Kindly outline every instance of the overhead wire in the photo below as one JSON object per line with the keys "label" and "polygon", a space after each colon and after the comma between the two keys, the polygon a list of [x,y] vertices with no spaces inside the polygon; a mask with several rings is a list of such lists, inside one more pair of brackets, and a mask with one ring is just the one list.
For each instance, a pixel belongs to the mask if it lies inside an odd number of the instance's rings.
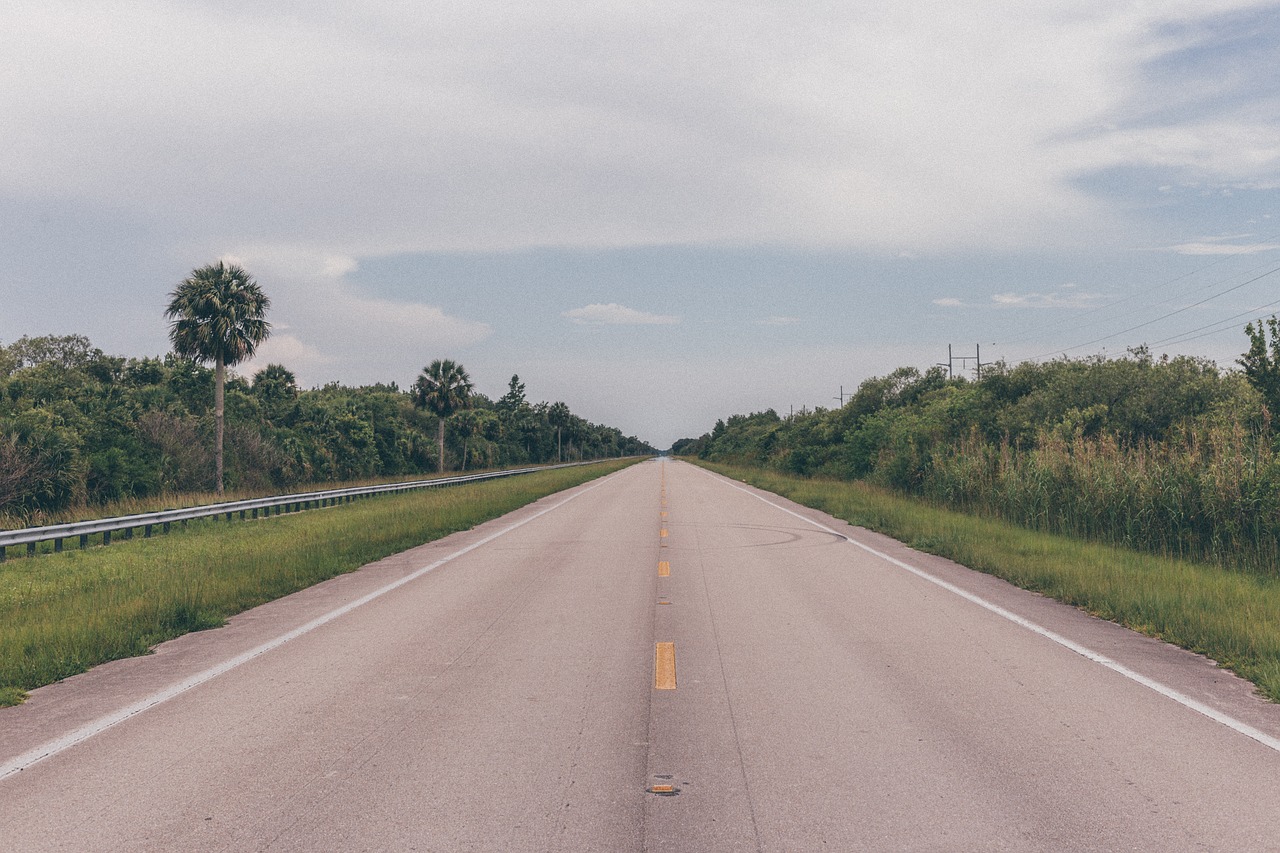
{"label": "overhead wire", "polygon": [[1034,356],[1027,360],[1035,361],[1060,355],[1121,336],[1185,312],[1274,274],[1280,271],[1280,267],[1275,267],[1267,272],[1222,291],[1218,292],[1199,301],[1167,313],[1155,318],[1119,331],[1079,344],[1069,347],[1056,349],[1050,352]]}
{"label": "overhead wire", "polygon": [[[1214,260],[1189,271],[1162,281],[1114,301],[1087,309],[1073,316],[1071,320],[1081,321],[1067,327],[1068,331],[1074,329],[1087,327],[1090,323],[1082,319],[1100,311],[1113,309],[1117,306],[1157,290],[1166,288],[1178,282],[1199,274],[1214,267],[1240,257],[1280,239],[1280,234],[1275,234],[1252,243],[1240,246],[1238,251],[1226,253]],[[1018,338],[995,342],[1001,345],[1007,346],[1040,337],[1044,332],[1061,327],[1067,318],[1054,323],[1050,323],[1028,331]],[[1149,304],[1114,316],[1110,319],[1119,319],[1137,314],[1151,307]],[[1247,274],[1268,265],[1261,264],[1243,271],[1241,274]],[[1168,303],[1177,297],[1171,296],[1161,302]],[[1087,346],[1088,342],[1079,346]]]}
{"label": "overhead wire", "polygon": [[1266,313],[1260,314],[1258,312],[1273,311],[1280,308],[1280,300],[1278,300],[1223,319],[1161,340],[1151,342],[1149,346],[1157,346],[1180,343],[1191,340],[1195,340],[1231,328],[1238,328],[1240,318],[1250,317],[1249,322],[1256,322],[1266,319]]}

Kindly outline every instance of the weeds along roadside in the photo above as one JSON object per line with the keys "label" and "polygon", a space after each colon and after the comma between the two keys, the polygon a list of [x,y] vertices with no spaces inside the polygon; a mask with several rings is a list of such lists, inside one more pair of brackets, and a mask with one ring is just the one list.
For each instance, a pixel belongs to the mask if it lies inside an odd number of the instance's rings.
{"label": "weeds along roadside", "polygon": [[84,671],[106,661],[143,654],[156,644],[188,632],[219,626],[230,616],[398,552],[480,524],[544,497],[634,464],[635,459],[533,473],[499,480],[381,497],[310,512],[228,524],[209,521],[153,539],[135,539],[105,547],[0,563],[0,705],[16,704],[31,690]]}
{"label": "weeds along roadside", "polygon": [[1132,629],[1207,656],[1254,683],[1265,697],[1280,703],[1280,579],[1079,540],[1061,535],[1036,532],[1005,522],[956,513],[864,483],[795,477],[764,470],[691,460],[701,466],[902,541],[915,549],[941,556],[1046,595]]}

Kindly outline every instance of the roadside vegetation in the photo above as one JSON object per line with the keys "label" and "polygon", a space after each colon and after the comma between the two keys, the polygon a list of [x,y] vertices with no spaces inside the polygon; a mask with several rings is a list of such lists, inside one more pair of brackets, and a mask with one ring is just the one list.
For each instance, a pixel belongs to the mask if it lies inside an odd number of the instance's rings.
{"label": "roadside vegetation", "polygon": [[213,521],[195,522],[162,538],[125,540],[110,547],[0,563],[0,705],[20,703],[26,691],[71,676],[106,661],[144,654],[154,645],[187,632],[219,626],[230,616],[395,553],[476,525],[548,495],[626,467],[634,460],[614,460],[581,467],[543,471],[495,481],[383,497],[297,514],[229,524]]}
{"label": "roadside vegetation", "polygon": [[[106,355],[82,335],[24,337],[0,349],[0,530],[119,513],[106,506],[160,508],[216,500],[216,370],[178,355],[140,358]],[[254,496],[325,487],[344,482],[403,479],[439,469],[442,418],[394,383],[350,387],[335,383],[303,390],[287,367],[272,364],[245,378],[228,372],[225,382],[225,485],[229,496]],[[572,414],[563,404],[531,403],[518,376],[512,376],[506,393],[496,400],[471,392],[464,408],[447,413],[443,467],[457,471],[646,454],[654,450],[644,442]]]}
{"label": "roadside vegetation", "polygon": [[1267,342],[1264,329],[1249,327],[1253,345],[1241,360],[1246,372],[1224,371],[1212,362],[1188,357],[1154,359],[1144,348],[1128,356],[989,366],[980,379],[950,378],[939,368],[922,374],[910,367],[864,383],[844,407],[781,418],[773,411],[729,417],[703,437],[678,441],[672,451],[710,461],[753,466],[780,472],[866,482],[950,508],[1011,522],[1032,530],[1062,534],[1274,577],[1280,574],[1280,459],[1273,413],[1280,404],[1280,377],[1271,388],[1266,377],[1280,375],[1276,337]]}
{"label": "roadside vegetation", "polygon": [[1124,547],[1084,541],[1071,536],[1036,532],[1006,521],[951,510],[866,482],[803,477],[757,468],[698,461],[702,466],[896,539],[922,551],[937,554],[1072,605],[1145,634],[1203,654],[1256,684],[1264,696],[1280,703],[1280,577],[1224,570],[1220,565],[1143,553]]}

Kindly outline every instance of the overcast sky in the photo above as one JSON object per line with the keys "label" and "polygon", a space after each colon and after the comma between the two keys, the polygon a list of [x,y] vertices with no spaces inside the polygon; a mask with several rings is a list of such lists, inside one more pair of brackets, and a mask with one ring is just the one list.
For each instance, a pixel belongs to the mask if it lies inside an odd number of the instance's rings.
{"label": "overcast sky", "polygon": [[663,446],[732,413],[831,405],[869,376],[981,351],[983,361],[1115,353],[1146,341],[1157,352],[1200,354],[1229,366],[1245,347],[1244,322],[1280,308],[1280,3],[1243,0],[1003,0],[571,2],[261,2],[257,0],[17,0],[5,9],[0,48],[0,343],[25,335],[83,333],[111,354],[151,355],[167,352],[166,294],[194,268],[223,258],[246,265],[272,298],[273,335],[244,373],[275,360],[306,384],[409,382],[434,357],[461,360],[480,390],[496,398],[518,372],[533,400],[565,400],[576,413]]}

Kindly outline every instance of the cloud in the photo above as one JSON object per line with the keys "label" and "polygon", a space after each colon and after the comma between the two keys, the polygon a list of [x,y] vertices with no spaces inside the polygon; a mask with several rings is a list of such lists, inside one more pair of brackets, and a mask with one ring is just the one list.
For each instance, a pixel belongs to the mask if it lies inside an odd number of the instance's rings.
{"label": "cloud", "polygon": [[243,376],[251,378],[256,372],[269,364],[283,364],[297,375],[316,376],[320,375],[334,363],[334,358],[307,344],[292,334],[282,334],[282,326],[275,325],[271,336],[259,346],[252,359],[237,366],[235,371]]}
{"label": "cloud", "polygon": [[1051,293],[1047,294],[1037,293],[1020,294],[1011,292],[992,295],[991,300],[998,305],[1012,307],[1055,308],[1087,308],[1095,306],[1102,295],[1074,291],[1075,285],[1064,285],[1062,289],[1069,292]]}
{"label": "cloud", "polygon": [[615,303],[602,304],[595,303],[582,307],[563,312],[563,316],[578,324],[589,325],[667,325],[679,323],[680,319],[676,316],[647,313]]}
{"label": "cloud", "polygon": [[957,298],[951,297],[945,297],[932,300],[932,304],[944,307],[959,307],[964,305],[963,301]]}
{"label": "cloud", "polygon": [[[281,8],[250,3],[22,4],[0,34],[0,47],[14,71],[0,79],[1,142],[6,152],[0,194],[66,199],[90,209],[108,209],[164,231],[187,230],[215,242],[314,240],[353,257],[419,251],[487,251],[539,246],[614,246],[727,241],[868,248],[902,254],[962,247],[1034,246],[1114,233],[1114,217],[1076,183],[1083,174],[1120,166],[1158,166],[1234,184],[1264,184],[1278,177],[1280,136],[1260,93],[1228,114],[1153,117],[1151,104],[1177,101],[1179,76],[1155,63],[1200,45],[1213,20],[1268,7],[1262,0],[1190,0],[1162,3],[901,0],[892,4],[746,4],[729,17],[711,0],[575,3],[422,6],[377,0],[355,7],[324,1]],[[212,31],[237,50],[235,63],[210,63],[200,49]]]}
{"label": "cloud", "polygon": [[[269,317],[277,333],[264,343],[250,366],[255,370],[269,362],[281,362],[296,373],[302,385],[314,385],[333,380],[354,383],[408,381],[431,359],[469,347],[492,336],[489,324],[454,316],[436,305],[371,297],[357,290],[345,277],[357,268],[355,260],[328,249],[294,245],[250,245],[223,256],[235,260],[251,271],[273,301]],[[287,328],[288,335],[277,334]]]}
{"label": "cloud", "polygon": [[1243,255],[1260,253],[1280,249],[1280,244],[1267,242],[1245,245],[1203,241],[1199,242],[1191,242],[1167,247],[1167,251],[1171,251],[1183,255]]}

